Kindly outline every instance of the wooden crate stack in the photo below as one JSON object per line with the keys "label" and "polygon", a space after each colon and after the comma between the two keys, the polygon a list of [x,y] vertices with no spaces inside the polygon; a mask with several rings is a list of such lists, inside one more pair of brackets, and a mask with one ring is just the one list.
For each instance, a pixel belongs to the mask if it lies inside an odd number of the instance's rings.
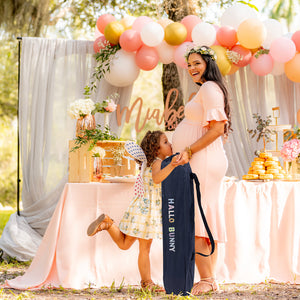
{"label": "wooden crate stack", "polygon": [[[126,141],[114,141],[106,140],[97,142],[97,146],[101,147],[105,149],[106,154],[103,160],[103,173],[104,175],[113,177],[116,176],[136,175],[136,165],[135,161],[125,158],[130,156],[127,152],[124,147]],[[87,183],[93,181],[93,161],[92,152],[88,150],[90,143],[83,145],[78,149],[74,151],[70,151],[75,145],[75,141],[70,139],[69,144],[69,182],[76,183]],[[124,150],[120,163],[116,165],[116,154],[120,154],[123,148]]]}

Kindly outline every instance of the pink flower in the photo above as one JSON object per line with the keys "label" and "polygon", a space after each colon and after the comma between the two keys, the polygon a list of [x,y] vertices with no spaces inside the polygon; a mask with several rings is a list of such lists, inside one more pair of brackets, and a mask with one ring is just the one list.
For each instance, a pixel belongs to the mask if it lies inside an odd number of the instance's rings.
{"label": "pink flower", "polygon": [[115,101],[111,100],[110,101],[106,107],[104,108],[107,112],[111,112],[115,111],[117,106],[114,102]]}
{"label": "pink flower", "polygon": [[300,140],[296,139],[293,139],[284,143],[281,151],[281,155],[283,159],[284,160],[290,162],[297,158],[300,152]]}

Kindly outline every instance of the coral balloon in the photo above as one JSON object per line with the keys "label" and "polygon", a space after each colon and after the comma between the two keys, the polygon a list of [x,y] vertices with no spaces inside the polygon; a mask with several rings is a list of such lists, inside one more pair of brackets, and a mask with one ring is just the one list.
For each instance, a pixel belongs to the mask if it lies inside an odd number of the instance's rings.
{"label": "coral balloon", "polygon": [[173,45],[173,46],[182,44],[185,40],[187,36],[187,31],[184,25],[178,22],[174,22],[166,26],[165,31],[165,40],[168,44]]}
{"label": "coral balloon", "polygon": [[245,20],[249,18],[257,18],[257,15],[256,10],[246,5],[239,3],[231,6],[227,9],[225,11],[221,17],[221,25],[223,26],[227,25],[232,27],[236,29],[237,30],[240,24]]}
{"label": "coral balloon", "polygon": [[202,22],[202,21],[198,16],[194,15],[187,15],[189,16],[185,16],[181,21],[181,25],[182,24],[186,27],[187,31],[187,36],[185,41],[192,41],[192,35],[191,37],[192,31],[196,25]]}
{"label": "coral balloon", "polygon": [[195,46],[195,44],[191,42],[185,42],[183,43],[175,49],[174,54],[174,62],[181,67],[187,69],[187,63],[185,57],[185,53],[190,49]]}
{"label": "coral balloon", "polygon": [[137,51],[135,59],[136,64],[140,69],[148,71],[154,69],[158,63],[159,59],[159,56],[155,48],[152,48],[144,45]]}
{"label": "coral balloon", "polygon": [[99,51],[104,48],[109,42],[104,38],[106,37],[102,35],[98,37],[94,42],[93,46],[95,53],[101,52]]}
{"label": "coral balloon", "polygon": [[294,58],[287,62],[285,65],[284,70],[285,68],[285,73],[290,80],[294,82],[300,82],[300,53],[297,53],[294,57]]}
{"label": "coral balloon", "polygon": [[124,18],[120,20],[120,23],[124,26],[125,30],[130,29],[131,29],[131,28],[133,24],[136,19],[136,17],[131,16],[128,16],[124,17]]}
{"label": "coral balloon", "polygon": [[157,46],[156,49],[158,53],[159,57],[159,60],[164,64],[168,64],[172,62],[173,62],[173,58],[174,50],[175,47],[170,45],[164,41],[162,41],[162,43]]}
{"label": "coral balloon", "polygon": [[251,49],[260,47],[264,41],[266,36],[266,30],[263,23],[257,19],[246,19],[246,20],[242,22],[239,26],[237,30],[237,37],[240,44],[246,48]]}
{"label": "coral balloon", "polygon": [[105,27],[111,22],[116,21],[115,17],[110,14],[103,14],[105,15],[101,15],[97,20],[96,25],[99,31],[103,34],[104,34]]}
{"label": "coral balloon", "polygon": [[136,80],[138,76],[140,71],[135,62],[135,54],[127,52],[121,49],[113,56],[110,62],[110,71],[105,72],[104,77],[106,81],[115,86],[122,87],[127,86],[131,84]]}
{"label": "coral balloon", "polygon": [[240,59],[239,62],[235,63],[234,64],[239,67],[243,67],[249,64],[252,56],[252,54],[250,50],[243,47],[244,46],[236,45],[230,50],[239,54],[240,55]]}
{"label": "coral balloon", "polygon": [[132,25],[132,29],[137,30],[135,31],[141,32],[142,29],[144,25],[148,23],[153,22],[154,21],[150,18],[146,16],[141,16],[136,18]]}
{"label": "coral balloon", "polygon": [[274,76],[278,76],[284,74],[284,63],[279,63],[281,62],[274,61],[273,66],[273,70],[272,68],[271,74]]}
{"label": "coral balloon", "polygon": [[119,41],[121,48],[126,51],[129,52],[137,51],[142,45],[142,41],[140,35],[140,33],[132,29],[128,29],[121,34]]}
{"label": "coral balloon", "polygon": [[268,74],[272,71],[273,67],[273,61],[272,57],[268,54],[260,54],[257,59],[254,54],[251,59],[250,64],[251,71],[252,70],[256,75],[263,76]]}
{"label": "coral balloon", "polygon": [[217,31],[216,38],[220,45],[230,48],[234,46],[237,42],[237,35],[236,31],[233,27],[227,25],[220,27]]}
{"label": "coral balloon", "polygon": [[296,52],[296,47],[293,41],[288,38],[284,37],[280,37],[275,40],[271,43],[269,55],[270,54],[274,60],[280,62],[284,63],[292,59],[294,56]]}
{"label": "coral balloon", "polygon": [[117,21],[112,21],[114,22],[111,22],[106,26],[104,31],[104,35],[107,40],[114,45],[118,44],[121,34],[125,31],[124,27],[121,23]]}
{"label": "coral balloon", "polygon": [[296,49],[299,53],[300,51],[300,30],[297,31],[293,34],[291,38],[294,43],[296,47]]}
{"label": "coral balloon", "polygon": [[197,24],[192,31],[192,39],[195,44],[201,46],[205,45],[208,46],[212,46],[216,39],[216,31],[214,26],[210,24],[203,22],[198,24]]}
{"label": "coral balloon", "polygon": [[224,48],[224,47],[216,45],[211,46],[211,47],[215,52],[217,56],[217,58],[216,62],[222,75],[225,75],[229,73],[231,69],[232,64],[229,60],[227,56],[227,49]]}
{"label": "coral balloon", "polygon": [[169,19],[161,19],[156,22],[159,24],[165,29],[167,25],[168,25],[174,22],[175,21],[173,21]]}
{"label": "coral balloon", "polygon": [[262,44],[263,48],[267,49],[271,49],[270,48],[272,41],[282,36],[283,34],[283,30],[282,26],[280,22],[274,19],[268,19],[262,23],[264,24],[264,25],[266,29],[266,37],[263,43]]}
{"label": "coral balloon", "polygon": [[163,41],[164,37],[164,31],[163,27],[159,24],[155,22],[150,22],[146,24],[145,24],[142,29],[141,32],[141,39],[144,44],[150,47],[155,47],[161,43]]}

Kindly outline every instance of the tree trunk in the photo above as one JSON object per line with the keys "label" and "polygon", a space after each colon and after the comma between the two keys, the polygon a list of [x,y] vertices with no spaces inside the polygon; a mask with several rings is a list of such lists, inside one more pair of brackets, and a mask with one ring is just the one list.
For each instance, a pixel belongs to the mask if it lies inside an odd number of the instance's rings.
{"label": "tree trunk", "polygon": [[[175,97],[171,97],[169,103],[169,107],[172,106],[172,108],[177,110],[179,107],[184,105],[183,95],[176,64],[174,63],[163,65],[162,81],[164,106],[166,105],[167,96],[170,90],[174,88],[178,90],[178,95],[177,100]],[[193,0],[163,0],[164,11],[168,14],[168,18],[176,22],[180,22],[182,18],[186,16],[191,14],[195,14],[196,9],[195,4]],[[174,130],[176,126],[183,118],[177,118],[177,120],[167,126],[167,121],[165,124],[165,130],[170,131]]]}

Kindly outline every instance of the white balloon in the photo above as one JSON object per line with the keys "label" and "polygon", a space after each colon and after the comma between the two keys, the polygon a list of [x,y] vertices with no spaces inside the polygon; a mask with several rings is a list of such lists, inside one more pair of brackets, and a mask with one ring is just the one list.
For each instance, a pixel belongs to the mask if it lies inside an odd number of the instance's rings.
{"label": "white balloon", "polygon": [[274,19],[268,19],[263,22],[263,23],[265,26],[267,33],[266,37],[262,45],[265,49],[270,49],[270,48],[272,41],[282,36],[283,34],[283,29],[282,24],[278,21]]}
{"label": "white balloon", "polygon": [[106,71],[104,75],[105,80],[112,85],[119,87],[123,87],[127,86],[131,84],[136,80],[139,75],[140,70],[137,66],[135,62],[135,53],[127,52],[121,49],[113,57],[110,63],[110,71]]}
{"label": "white balloon", "polygon": [[220,23],[221,21],[221,26],[225,26],[226,25],[234,27],[237,30],[239,26],[242,22],[243,21],[250,18],[257,18],[257,14],[255,10],[247,5],[239,3],[236,4],[226,9],[222,16],[221,15]]}
{"label": "white balloon", "polygon": [[193,27],[192,34],[191,34],[193,42],[197,45],[201,46],[205,45],[206,46],[210,46],[215,42],[216,38],[216,30],[214,26],[208,23],[202,22]]}
{"label": "white balloon", "polygon": [[141,33],[141,39],[144,44],[150,47],[155,47],[161,43],[163,41],[164,37],[164,31],[163,27],[159,24],[155,22],[149,22],[143,26],[140,35]]}
{"label": "white balloon", "polygon": [[281,75],[285,73],[284,68],[284,63],[278,62],[279,61],[274,61],[273,64],[273,68],[271,72],[272,75],[277,76]]}
{"label": "white balloon", "polygon": [[159,56],[159,60],[164,64],[168,64],[172,62],[173,60],[174,49],[175,47],[168,44],[167,42],[163,41],[157,46],[156,45],[156,49],[157,51]]}

